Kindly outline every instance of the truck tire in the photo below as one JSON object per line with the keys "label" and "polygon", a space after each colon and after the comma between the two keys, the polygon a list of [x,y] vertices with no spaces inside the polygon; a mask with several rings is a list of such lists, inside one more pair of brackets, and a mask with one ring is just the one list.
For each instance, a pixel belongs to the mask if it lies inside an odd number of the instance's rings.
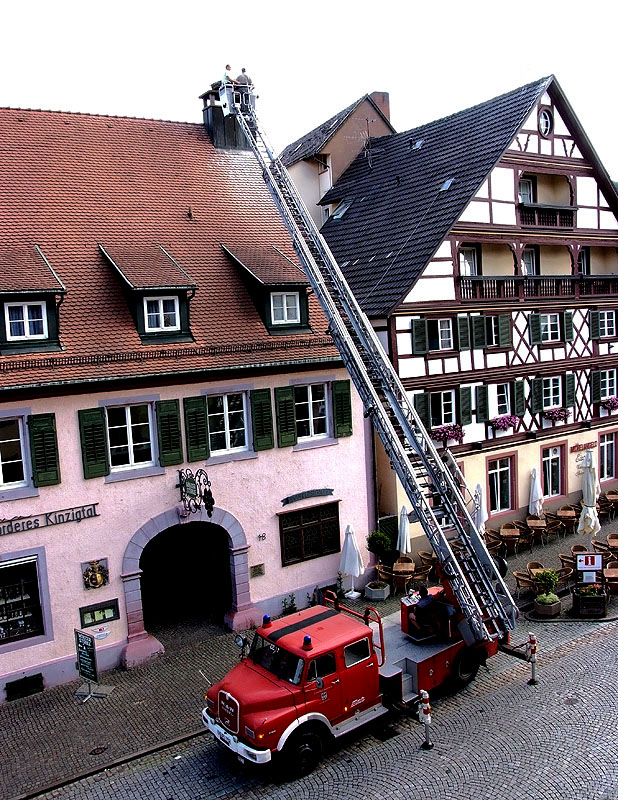
{"label": "truck tire", "polygon": [[462,688],[472,682],[477,675],[480,665],[480,659],[478,653],[474,650],[467,648],[463,648],[458,654],[454,662],[451,676],[453,684],[458,688]]}
{"label": "truck tire", "polygon": [[285,771],[296,776],[308,775],[317,765],[321,759],[323,750],[323,743],[319,734],[311,730],[306,731],[298,730],[287,742],[282,753],[285,765]]}

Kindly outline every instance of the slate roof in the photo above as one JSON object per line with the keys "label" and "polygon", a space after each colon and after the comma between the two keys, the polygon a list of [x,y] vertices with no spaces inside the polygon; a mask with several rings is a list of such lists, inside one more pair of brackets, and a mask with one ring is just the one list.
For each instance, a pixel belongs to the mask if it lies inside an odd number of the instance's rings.
{"label": "slate roof", "polygon": [[[543,93],[554,79],[549,76],[463,111],[405,132],[372,139],[372,166],[363,154],[359,155],[322,199],[322,204],[351,199],[353,203],[340,219],[329,218],[321,230],[364,311],[370,316],[388,315],[405,297],[440,244],[511,142]],[[447,179],[453,179],[449,189],[440,191]]]}
{"label": "slate roof", "polygon": [[300,161],[311,157],[319,153],[340,127],[365,100],[371,103],[384,121],[392,128],[391,124],[369,94],[365,94],[349,106],[319,125],[311,131],[285,147],[280,156],[282,163],[288,167]]}
{"label": "slate roof", "polygon": [[[310,296],[310,324],[315,333],[269,336],[237,267],[224,252],[220,242],[248,247],[275,247],[297,264],[292,243],[263,181],[256,160],[250,152],[214,149],[203,125],[44,111],[0,109],[0,255],[38,244],[68,291],[60,308],[60,338],[63,352],[0,356],[0,386],[6,389],[108,379],[134,379],[258,365],[285,369],[288,364],[340,360],[335,347],[325,332],[327,324],[314,296]],[[98,242],[125,253],[153,253],[160,244],[199,287],[189,305],[194,344],[142,344],[125,297],[123,281],[99,249]]]}
{"label": "slate roof", "polygon": [[274,246],[262,247],[246,247],[235,245],[229,247],[223,246],[225,251],[258,282],[266,286],[289,285],[308,285],[309,281],[299,264],[295,263]]}

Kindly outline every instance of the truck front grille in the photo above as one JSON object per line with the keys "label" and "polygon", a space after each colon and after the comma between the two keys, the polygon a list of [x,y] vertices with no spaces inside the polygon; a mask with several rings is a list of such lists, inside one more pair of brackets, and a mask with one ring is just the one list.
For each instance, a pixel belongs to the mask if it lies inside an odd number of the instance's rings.
{"label": "truck front grille", "polygon": [[237,700],[228,693],[224,691],[220,691],[218,700],[219,718],[223,726],[233,733],[238,733],[239,725],[239,705]]}

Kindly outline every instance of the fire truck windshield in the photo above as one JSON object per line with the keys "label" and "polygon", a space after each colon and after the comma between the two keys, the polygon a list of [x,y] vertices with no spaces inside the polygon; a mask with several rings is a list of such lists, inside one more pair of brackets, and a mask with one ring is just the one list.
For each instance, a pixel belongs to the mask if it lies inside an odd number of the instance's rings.
{"label": "fire truck windshield", "polygon": [[303,659],[285,650],[256,633],[249,656],[253,662],[270,672],[278,678],[297,685],[301,682],[304,664]]}

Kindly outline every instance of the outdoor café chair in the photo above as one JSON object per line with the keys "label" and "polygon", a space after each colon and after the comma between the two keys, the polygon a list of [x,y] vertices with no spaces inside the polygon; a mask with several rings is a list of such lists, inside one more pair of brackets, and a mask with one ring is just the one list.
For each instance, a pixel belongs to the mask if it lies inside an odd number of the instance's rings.
{"label": "outdoor caf\u00e9 chair", "polygon": [[516,597],[518,599],[522,590],[536,590],[536,583],[528,574],[520,571],[513,571],[512,573],[515,578],[516,584]]}

